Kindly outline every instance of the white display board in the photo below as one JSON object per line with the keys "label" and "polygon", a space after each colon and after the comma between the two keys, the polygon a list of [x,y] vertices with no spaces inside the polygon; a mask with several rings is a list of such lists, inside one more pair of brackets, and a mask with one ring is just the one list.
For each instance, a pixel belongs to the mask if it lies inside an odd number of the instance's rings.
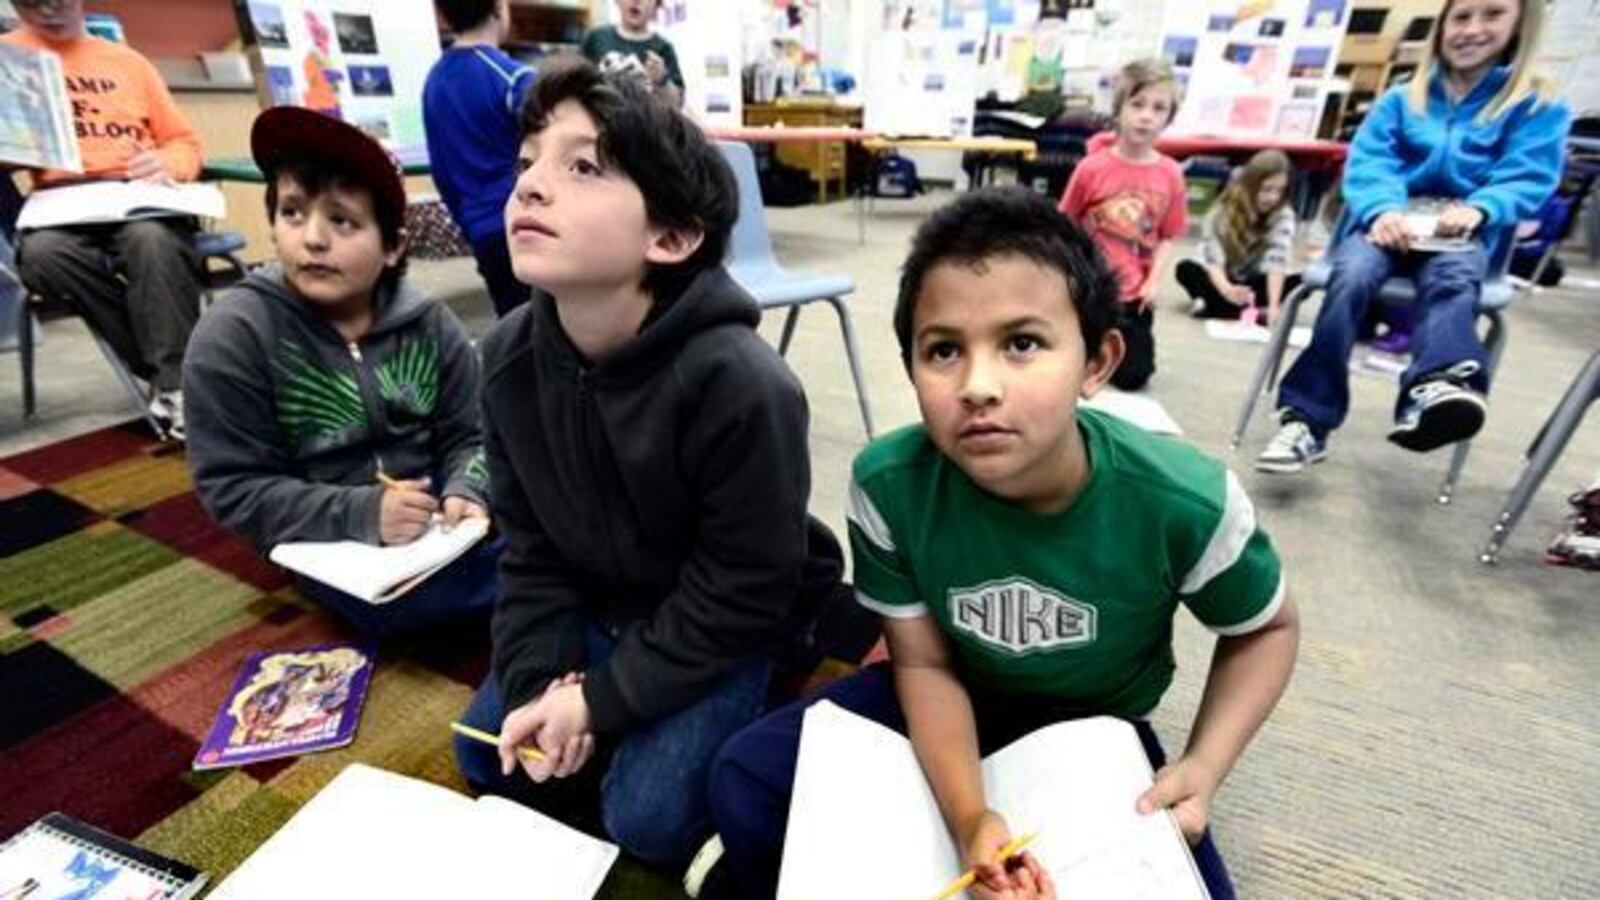
{"label": "white display board", "polygon": [[742,22],[743,4],[735,0],[665,0],[658,7],[655,30],[673,44],[685,82],[684,110],[695,119],[711,126],[737,127],[742,124],[742,75],[743,59]]}
{"label": "white display board", "polygon": [[867,129],[894,135],[970,137],[978,84],[978,60],[985,36],[986,12],[982,4],[948,13],[936,0],[879,0],[877,26],[868,42],[864,78],[864,124]]}
{"label": "white display board", "polygon": [[1173,63],[1185,88],[1185,101],[1170,131],[1175,134],[1265,135],[1288,139],[1314,139],[1348,18],[1352,0],[1196,0],[1167,7],[1159,52]]}
{"label": "white display board", "polygon": [[299,105],[332,113],[395,148],[419,147],[426,141],[421,112],[422,89],[428,72],[441,53],[438,28],[431,4],[374,0],[248,0],[244,4],[256,39],[263,100],[268,105]]}

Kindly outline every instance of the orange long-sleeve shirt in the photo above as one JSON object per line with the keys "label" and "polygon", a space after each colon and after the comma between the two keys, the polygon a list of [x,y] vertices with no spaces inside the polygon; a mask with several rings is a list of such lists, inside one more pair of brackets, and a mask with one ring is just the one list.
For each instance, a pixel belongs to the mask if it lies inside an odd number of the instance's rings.
{"label": "orange long-sleeve shirt", "polygon": [[174,180],[193,181],[199,174],[203,152],[199,137],[176,104],[158,72],[147,59],[127,46],[88,36],[66,43],[52,43],[23,28],[1,36],[0,41],[54,52],[60,57],[68,93],[73,105],[76,135],[85,170],[82,175],[58,170],[35,171],[36,183],[46,185],[69,180],[126,178],[128,161],[142,149],[154,149],[162,158]]}

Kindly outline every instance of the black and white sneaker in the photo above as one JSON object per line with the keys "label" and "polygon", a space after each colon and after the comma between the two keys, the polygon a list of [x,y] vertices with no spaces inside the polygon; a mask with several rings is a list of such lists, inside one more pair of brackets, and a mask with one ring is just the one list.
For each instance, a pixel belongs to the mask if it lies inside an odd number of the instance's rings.
{"label": "black and white sneaker", "polygon": [[1479,364],[1468,359],[1430,376],[1409,388],[1406,404],[1388,435],[1390,441],[1406,449],[1416,452],[1425,452],[1470,438],[1480,430],[1486,417],[1487,405],[1484,395],[1466,385],[1467,380],[1479,371]]}
{"label": "black and white sneaker", "polygon": [[181,391],[173,390],[156,392],[149,403],[149,413],[159,423],[162,433],[160,437],[169,440],[183,442],[186,438],[183,399]]}
{"label": "black and white sneaker", "polygon": [[1298,474],[1311,465],[1321,462],[1326,456],[1326,443],[1315,436],[1306,422],[1294,418],[1286,418],[1279,430],[1255,459],[1256,471],[1273,474]]}
{"label": "black and white sneaker", "polygon": [[729,865],[724,863],[724,845],[719,835],[712,835],[696,854],[682,879],[683,888],[688,897],[694,900],[740,900],[742,896]]}

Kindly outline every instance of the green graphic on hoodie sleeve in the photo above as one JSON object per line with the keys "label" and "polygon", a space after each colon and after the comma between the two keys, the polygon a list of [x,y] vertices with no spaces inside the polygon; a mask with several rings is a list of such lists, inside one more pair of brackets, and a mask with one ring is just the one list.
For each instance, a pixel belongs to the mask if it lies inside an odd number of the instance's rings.
{"label": "green graphic on hoodie sleeve", "polygon": [[381,394],[388,403],[405,409],[424,419],[433,412],[440,390],[440,368],[436,343],[430,338],[406,338],[395,351],[376,368],[376,375]]}
{"label": "green graphic on hoodie sleeve", "polygon": [[463,474],[463,478],[471,489],[481,494],[487,493],[489,475],[485,453],[480,449],[472,457],[465,468]]}
{"label": "green graphic on hoodie sleeve", "polygon": [[352,374],[323,369],[308,359],[303,349],[292,341],[282,340],[273,362],[281,381],[277,393],[277,418],[280,429],[298,447],[322,437],[365,426],[367,417],[357,382]]}

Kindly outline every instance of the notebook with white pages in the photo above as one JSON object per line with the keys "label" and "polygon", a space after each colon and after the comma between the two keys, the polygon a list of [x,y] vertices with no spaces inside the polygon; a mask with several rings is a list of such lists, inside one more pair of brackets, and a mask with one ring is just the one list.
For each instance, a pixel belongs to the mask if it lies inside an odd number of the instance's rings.
{"label": "notebook with white pages", "polygon": [[[1181,832],[1169,814],[1139,815],[1135,803],[1154,777],[1134,728],[1108,716],[1048,725],[985,758],[982,770],[988,804],[1004,816],[1014,835],[1036,833],[1028,849],[1050,873],[1060,896],[1120,900],[1208,900],[1209,896]],[[805,716],[778,891],[778,900],[806,900],[839,895],[844,883],[850,896],[890,900],[928,900],[962,873],[958,855],[907,738],[824,700],[810,708]]]}
{"label": "notebook with white pages", "polygon": [[348,898],[462,898],[537,897],[541,900],[590,900],[599,889],[619,852],[615,845],[592,838],[518,803],[490,795],[474,799],[447,788],[358,763],[349,765],[210,894],[210,900],[344,900]]}
{"label": "notebook with white pages", "polygon": [[436,517],[422,536],[407,544],[379,546],[353,541],[280,543],[272,548],[268,557],[274,563],[371,603],[382,604],[397,598],[461,556],[486,536],[489,526],[487,518],[462,518],[450,531],[444,530],[440,518]]}
{"label": "notebook with white pages", "polygon": [[41,189],[29,195],[17,217],[16,228],[21,231],[65,225],[107,223],[146,218],[186,215],[217,219],[226,218],[226,200],[215,185],[194,183],[163,183],[108,180]]}

